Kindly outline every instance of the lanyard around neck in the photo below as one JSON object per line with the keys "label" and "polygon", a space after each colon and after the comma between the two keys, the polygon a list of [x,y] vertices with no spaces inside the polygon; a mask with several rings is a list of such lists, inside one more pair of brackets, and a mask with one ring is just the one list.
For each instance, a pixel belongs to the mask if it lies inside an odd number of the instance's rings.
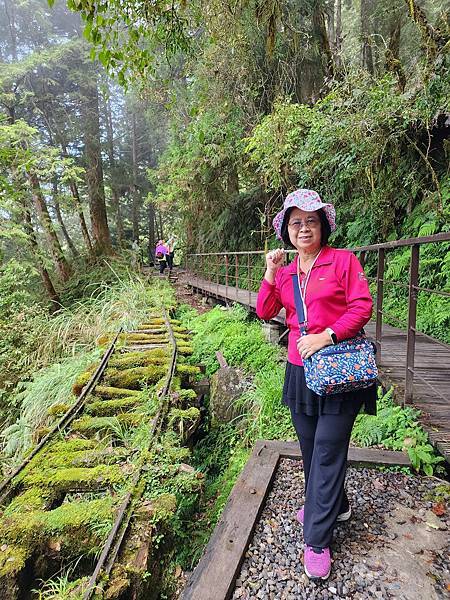
{"label": "lanyard around neck", "polygon": [[303,293],[300,278],[300,255],[298,255],[297,266],[297,277],[299,289],[300,294],[304,309],[304,317],[305,329],[307,326],[307,316],[306,295],[307,287],[312,269],[320,255],[322,250],[320,250],[307,272],[305,279],[305,282],[303,288]]}

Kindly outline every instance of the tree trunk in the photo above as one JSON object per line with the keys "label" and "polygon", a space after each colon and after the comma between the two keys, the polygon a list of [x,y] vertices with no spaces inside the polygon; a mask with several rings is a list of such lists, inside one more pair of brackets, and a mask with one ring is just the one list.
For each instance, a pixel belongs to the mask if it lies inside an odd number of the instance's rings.
{"label": "tree trunk", "polygon": [[93,83],[90,78],[86,78],[86,84],[83,89],[83,93],[84,145],[86,176],[88,190],[92,232],[94,243],[94,252],[101,254],[113,254],[108,224],[104,188],[103,169],[101,153],[100,136],[99,101],[97,84],[94,76]]}
{"label": "tree trunk", "polygon": [[363,68],[365,68],[372,76],[374,73],[374,68],[372,50],[371,40],[370,36],[371,34],[372,0],[361,0],[360,14],[361,36],[361,63]]}
{"label": "tree trunk", "polygon": [[24,214],[24,225],[32,253],[42,280],[45,289],[50,302],[50,308],[51,312],[55,312],[61,308],[61,301],[54,287],[49,274],[44,265],[32,223],[30,211],[26,206],[23,210]]}
{"label": "tree trunk", "polygon": [[341,53],[342,55],[342,0],[336,0],[335,25],[335,65],[337,70],[340,70],[342,66]]}
{"label": "tree trunk", "polygon": [[76,207],[77,212],[85,244],[87,249],[90,254],[93,252],[93,248],[92,243],[88,230],[84,214],[81,200],[79,194],[78,187],[75,181],[71,180],[69,184],[73,200]]}
{"label": "tree trunk", "polygon": [[79,257],[79,253],[74,244],[68,232],[63,219],[58,198],[58,185],[56,180],[54,180],[53,185],[53,199],[56,217],[61,229],[64,238],[75,260]]}
{"label": "tree trunk", "polygon": [[156,246],[155,225],[155,213],[154,206],[151,202],[148,207],[148,259],[150,265],[154,264],[155,260],[154,251]]}
{"label": "tree trunk", "polygon": [[239,193],[239,179],[237,170],[236,165],[230,165],[227,174],[227,183],[226,188],[227,194],[229,198],[236,197]]}
{"label": "tree trunk", "polygon": [[410,16],[419,28],[422,38],[422,44],[427,56],[427,62],[430,63],[434,60],[437,54],[448,42],[448,37],[440,32],[439,29],[435,29],[429,24],[425,14],[421,7],[418,4],[416,0],[405,0]]}
{"label": "tree trunk", "polygon": [[394,73],[398,80],[398,85],[401,92],[403,92],[406,85],[406,77],[399,57],[400,49],[401,27],[401,16],[400,12],[396,12],[393,17],[390,24],[390,34],[388,47],[385,54],[385,69]]}
{"label": "tree trunk", "polygon": [[325,17],[321,3],[316,3],[312,14],[313,30],[313,35],[319,42],[319,47],[322,55],[325,61],[325,69],[328,77],[333,77],[334,71],[333,56],[331,50],[327,31],[325,23]]}
{"label": "tree trunk", "polygon": [[132,213],[133,235],[133,240],[139,243],[139,223],[140,201],[140,197],[138,185],[138,157],[136,116],[133,109],[132,118],[132,162],[133,172],[132,195]]}
{"label": "tree trunk", "polygon": [[[86,222],[83,210],[82,203],[80,198],[77,184],[75,180],[71,179],[69,182],[69,185],[74,203],[78,216],[86,248],[91,255],[93,249]],[[69,157],[69,156],[65,142],[61,141],[62,153],[64,157]]]}
{"label": "tree trunk", "polygon": [[111,202],[113,211],[113,215],[116,228],[117,245],[122,246],[123,238],[123,227],[120,203],[120,194],[116,182],[116,165],[114,153],[114,135],[111,106],[109,96],[105,101],[105,116],[107,139],[107,144],[110,172],[111,198]]}
{"label": "tree trunk", "polygon": [[52,222],[48,210],[44,197],[41,190],[39,179],[35,173],[29,171],[28,178],[32,192],[33,202],[46,236],[51,254],[58,272],[63,282],[70,278],[70,269],[61,247]]}

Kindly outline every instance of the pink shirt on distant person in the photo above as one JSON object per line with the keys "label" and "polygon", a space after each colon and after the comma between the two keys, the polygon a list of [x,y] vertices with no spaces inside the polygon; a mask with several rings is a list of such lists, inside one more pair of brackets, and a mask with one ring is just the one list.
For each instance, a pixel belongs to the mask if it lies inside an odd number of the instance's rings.
{"label": "pink shirt on distant person", "polygon": [[[371,318],[373,303],[366,276],[357,257],[350,251],[324,246],[311,271],[306,293],[306,300],[308,323],[308,333],[321,333],[327,326],[334,330],[339,341],[352,337],[358,333]],[[261,319],[268,320],[276,316],[284,306],[286,310],[286,324],[289,329],[288,352],[288,361],[296,365],[303,365],[302,359],[297,349],[297,341],[300,335],[294,297],[292,275],[297,273],[298,254],[290,264],[279,269],[276,275],[274,284],[270,284],[267,280],[263,279],[257,298],[256,312]],[[305,278],[305,274],[300,272],[301,278]]]}
{"label": "pink shirt on distant person", "polygon": [[161,253],[165,255],[169,253],[169,252],[168,248],[164,245],[162,244],[158,244],[155,249],[155,254]]}

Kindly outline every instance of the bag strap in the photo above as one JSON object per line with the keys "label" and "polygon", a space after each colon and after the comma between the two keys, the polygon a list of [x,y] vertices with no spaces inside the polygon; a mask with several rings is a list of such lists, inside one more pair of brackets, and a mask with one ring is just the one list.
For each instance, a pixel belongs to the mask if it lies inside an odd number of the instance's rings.
{"label": "bag strap", "polygon": [[303,301],[300,290],[298,280],[297,274],[292,274],[292,280],[294,292],[294,297],[296,308],[297,316],[299,324],[299,327],[301,335],[304,335],[306,331],[304,310]]}

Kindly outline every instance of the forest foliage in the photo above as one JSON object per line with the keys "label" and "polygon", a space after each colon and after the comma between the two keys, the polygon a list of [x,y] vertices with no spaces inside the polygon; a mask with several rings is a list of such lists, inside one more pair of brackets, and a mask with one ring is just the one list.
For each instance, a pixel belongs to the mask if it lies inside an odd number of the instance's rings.
{"label": "forest foliage", "polygon": [[[101,302],[100,283],[96,278],[97,266],[117,254],[136,265],[144,248],[149,261],[157,239],[175,231],[180,237],[179,252],[256,249],[277,244],[270,222],[287,192],[298,186],[312,187],[337,206],[339,227],[332,244],[353,246],[450,230],[449,132],[449,23],[441,0],[322,0],[301,3],[285,0],[194,1],[169,4],[161,1],[25,0],[21,3],[5,0],[0,11],[0,269],[1,389],[5,398],[19,382],[50,362],[36,358],[41,326],[63,332],[77,299],[93,294]],[[419,293],[419,328],[449,342],[450,314],[448,299]],[[449,291],[449,243],[422,248],[421,285]],[[386,292],[386,311],[404,323],[406,316],[406,291],[396,287]],[[408,249],[389,253],[386,277],[402,281],[408,272]],[[366,270],[373,275],[376,264],[369,256]]]}

